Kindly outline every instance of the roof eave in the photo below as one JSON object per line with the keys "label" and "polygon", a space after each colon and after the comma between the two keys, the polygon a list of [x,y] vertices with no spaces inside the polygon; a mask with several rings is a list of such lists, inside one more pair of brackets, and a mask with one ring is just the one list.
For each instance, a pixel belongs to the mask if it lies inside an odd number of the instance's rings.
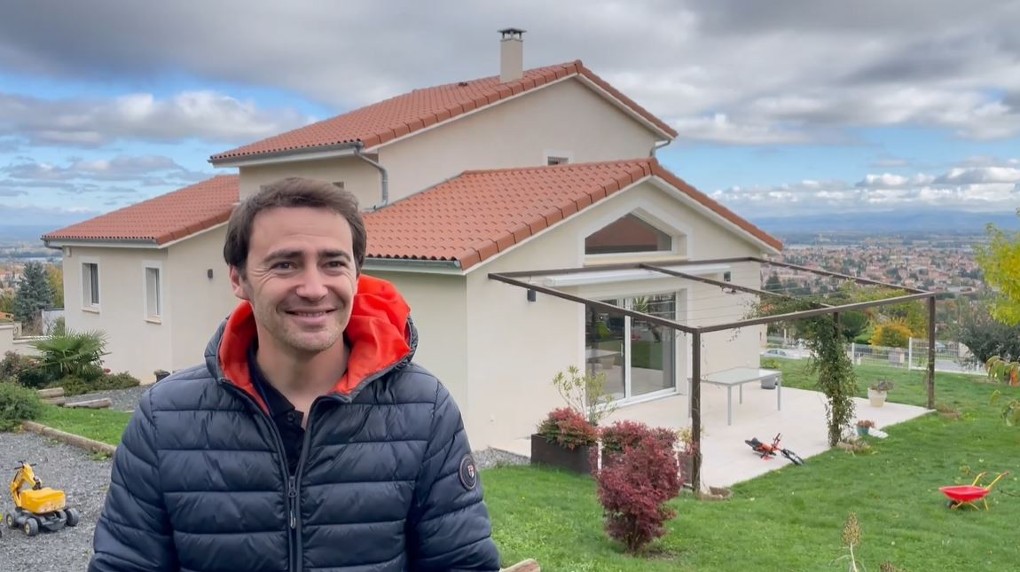
{"label": "roof eave", "polygon": [[762,237],[757,235],[728,218],[721,213],[695,199],[681,189],[676,187],[672,182],[656,173],[645,179],[650,181],[661,189],[673,192],[682,197],[685,205],[704,215],[710,216],[726,228],[752,242],[762,248],[763,252],[775,255],[781,254],[781,243],[774,244]]}
{"label": "roof eave", "polygon": [[223,157],[211,156],[208,161],[215,167],[228,168],[236,168],[254,166],[279,164],[303,161],[310,161],[352,156],[360,145],[361,141],[355,141],[340,144],[262,153],[232,157]]}
{"label": "roof eave", "polygon": [[75,238],[53,238],[49,239],[43,238],[44,246],[54,249],[60,249],[66,247],[75,247],[120,248],[144,248],[148,249],[157,248],[162,248],[166,245],[162,245],[153,239],[125,239]]}
{"label": "roof eave", "polygon": [[398,258],[366,257],[361,270],[369,272],[374,270],[382,271],[439,274],[454,275],[463,275],[463,270],[458,262],[453,260],[433,260],[405,258]]}

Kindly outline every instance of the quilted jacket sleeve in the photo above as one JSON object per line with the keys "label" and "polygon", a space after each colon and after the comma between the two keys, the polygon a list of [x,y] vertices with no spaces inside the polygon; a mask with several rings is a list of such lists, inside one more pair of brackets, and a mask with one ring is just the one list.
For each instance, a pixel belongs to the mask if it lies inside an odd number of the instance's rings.
{"label": "quilted jacket sleeve", "polygon": [[412,570],[425,572],[440,571],[498,571],[500,567],[500,555],[491,537],[491,522],[483,497],[482,485],[471,455],[471,450],[459,409],[446,389],[439,383],[431,434],[422,469],[416,487],[416,504],[410,520],[409,549]]}
{"label": "quilted jacket sleeve", "polygon": [[148,572],[178,570],[179,565],[175,554],[169,522],[162,498],[155,446],[155,425],[152,414],[150,396],[146,393],[129,423],[114,457],[110,486],[94,534],[94,553],[87,572]]}

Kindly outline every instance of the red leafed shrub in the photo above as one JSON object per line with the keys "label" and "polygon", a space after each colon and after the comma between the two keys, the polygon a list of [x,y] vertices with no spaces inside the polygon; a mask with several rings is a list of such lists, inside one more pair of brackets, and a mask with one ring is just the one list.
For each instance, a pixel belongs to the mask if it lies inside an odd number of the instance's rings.
{"label": "red leafed shrub", "polygon": [[589,423],[582,414],[568,407],[552,410],[539,426],[536,432],[548,441],[572,450],[578,447],[595,445],[598,440],[598,429]]}
{"label": "red leafed shrub", "polygon": [[618,453],[622,453],[627,446],[634,447],[645,437],[649,436],[657,440],[665,447],[672,450],[678,441],[678,433],[667,428],[649,428],[646,424],[627,420],[615,422],[611,425],[602,429],[601,433],[603,456],[613,456]]}
{"label": "red leafed shrub", "polygon": [[679,495],[682,486],[677,455],[671,445],[664,441],[662,432],[639,425],[627,428],[631,441],[623,445],[623,451],[614,455],[613,462],[594,471],[597,484],[599,500],[604,509],[606,533],[612,538],[621,542],[629,553],[638,554],[649,543],[665,534],[664,523],[675,516],[675,512],[664,504]]}

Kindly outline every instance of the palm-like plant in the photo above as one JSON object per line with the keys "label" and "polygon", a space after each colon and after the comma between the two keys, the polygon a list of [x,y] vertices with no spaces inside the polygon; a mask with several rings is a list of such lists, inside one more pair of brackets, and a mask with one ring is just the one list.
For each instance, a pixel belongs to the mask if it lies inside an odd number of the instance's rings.
{"label": "palm-like plant", "polygon": [[72,376],[82,378],[90,378],[90,373],[99,370],[102,357],[108,354],[106,347],[107,340],[104,333],[100,331],[88,331],[82,332],[68,331],[63,334],[54,335],[31,344],[40,352],[39,365],[57,378]]}

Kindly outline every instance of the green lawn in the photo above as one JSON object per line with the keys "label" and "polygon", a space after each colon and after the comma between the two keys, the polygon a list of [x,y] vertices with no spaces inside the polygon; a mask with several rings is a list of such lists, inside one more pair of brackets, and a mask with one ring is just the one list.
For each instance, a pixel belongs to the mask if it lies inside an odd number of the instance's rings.
{"label": "green lawn", "polygon": [[[672,503],[679,511],[653,557],[641,559],[624,555],[603,533],[600,509],[592,480],[558,472],[528,467],[504,467],[483,471],[486,496],[493,518],[494,533],[507,564],[535,557],[546,571],[619,571],[846,570],[841,543],[842,527],[850,510],[858,513],[863,537],[857,554],[869,571],[878,571],[880,563],[891,560],[900,570],[1012,570],[1020,560],[1020,545],[1014,538],[1020,511],[1020,428],[1007,428],[997,416],[999,408],[988,404],[993,390],[999,389],[1009,396],[1020,397],[1020,389],[990,384],[980,377],[938,373],[935,402],[959,409],[959,418],[932,414],[888,429],[889,439],[872,439],[873,453],[855,456],[836,449],[809,459],[804,467],[785,465],[782,469],[734,487],[732,500],[721,502],[697,501],[686,495]],[[129,414],[109,411],[77,411],[48,407],[42,423],[109,443],[117,443]],[[986,471],[993,477],[1005,469],[1013,472],[997,484],[989,496],[990,511],[948,510],[938,486],[971,482],[977,472]],[[925,405],[924,373],[862,365],[858,370],[862,397],[871,381],[883,377],[895,382],[889,401]],[[779,360],[786,386],[811,388],[813,381],[803,370],[805,361]]]}
{"label": "green lawn", "polygon": [[36,421],[59,430],[89,438],[94,440],[113,445],[118,445],[125,427],[131,416],[128,412],[108,410],[68,409],[47,404],[44,408],[42,417]]}
{"label": "green lawn", "polygon": [[[669,525],[669,534],[657,544],[658,554],[646,560],[623,555],[605,536],[592,480],[530,467],[504,467],[483,472],[497,540],[508,562],[536,557],[544,571],[777,570],[847,570],[840,535],[849,511],[857,512],[863,534],[857,562],[876,572],[882,562],[891,561],[901,570],[1012,570],[1020,560],[1020,546],[1012,539],[1020,514],[1020,428],[1005,428],[988,402],[996,386],[972,376],[937,374],[936,402],[951,405],[963,414],[958,420],[933,414],[888,429],[889,439],[872,439],[873,453],[855,456],[836,449],[812,458],[802,467],[790,466],[734,487],[734,498],[725,502],[699,502],[686,495],[672,503],[680,513]],[[990,511],[948,510],[938,486],[971,482],[978,471],[988,471],[992,477],[1007,469],[1013,473],[998,482],[989,497]],[[862,397],[870,380],[883,376],[897,384],[888,397],[891,401],[925,405],[924,372],[908,372],[873,366],[858,368]],[[804,362],[781,359],[785,385],[808,388],[814,382],[802,371]],[[1020,396],[1020,391],[1006,387],[1006,394]]]}

